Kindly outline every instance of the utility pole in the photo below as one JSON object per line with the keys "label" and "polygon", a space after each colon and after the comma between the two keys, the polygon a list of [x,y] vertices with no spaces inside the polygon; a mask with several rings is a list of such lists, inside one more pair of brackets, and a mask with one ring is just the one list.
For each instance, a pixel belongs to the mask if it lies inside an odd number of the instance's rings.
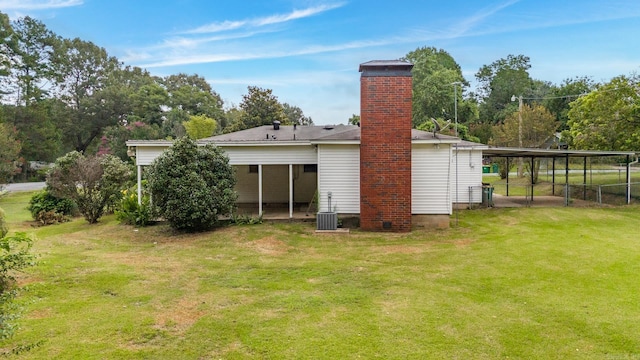
{"label": "utility pole", "polygon": [[[522,95],[521,95],[517,97],[517,98],[519,102],[518,113],[518,136],[519,148],[523,148],[522,137],[522,117],[523,99]],[[519,158],[518,176],[522,176],[523,174],[523,162],[522,158]],[[511,98],[511,102],[516,100],[516,96],[514,94]]]}
{"label": "utility pole", "polygon": [[458,137],[458,121],[457,102],[457,85],[461,85],[461,82],[453,82],[452,84],[454,87],[454,108],[455,128],[455,136]]}

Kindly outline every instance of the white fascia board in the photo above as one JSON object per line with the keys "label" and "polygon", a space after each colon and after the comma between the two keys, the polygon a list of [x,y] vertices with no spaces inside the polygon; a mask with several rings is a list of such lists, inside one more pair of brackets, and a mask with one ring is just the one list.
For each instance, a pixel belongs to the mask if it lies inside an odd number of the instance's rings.
{"label": "white fascia board", "polygon": [[310,144],[317,145],[359,145],[361,141],[357,140],[330,140],[328,141],[310,141]]}
{"label": "white fascia board", "polygon": [[130,147],[152,147],[171,146],[173,143],[173,141],[163,140],[155,140],[151,141],[147,140],[128,140],[127,142],[126,140],[126,145]]}
{"label": "white fascia board", "polygon": [[456,144],[460,142],[460,140],[442,140],[438,139],[432,140],[418,140],[414,139],[413,141],[412,139],[412,144]]}
{"label": "white fascia board", "polygon": [[262,141],[258,142],[248,141],[241,142],[213,142],[199,143],[199,145],[203,145],[210,144],[215,145],[219,147],[257,147],[280,146],[310,146],[312,143],[308,141],[282,141],[266,142]]}

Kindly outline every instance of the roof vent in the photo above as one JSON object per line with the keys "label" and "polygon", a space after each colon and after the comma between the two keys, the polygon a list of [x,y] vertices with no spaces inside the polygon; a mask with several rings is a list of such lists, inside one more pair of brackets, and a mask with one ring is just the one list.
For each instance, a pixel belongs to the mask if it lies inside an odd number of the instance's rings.
{"label": "roof vent", "polygon": [[274,122],[273,120],[273,129],[275,130],[279,130],[280,125],[280,121],[275,120]]}
{"label": "roof vent", "polygon": [[332,125],[326,125],[322,128],[325,130],[330,130],[334,129],[334,126]]}

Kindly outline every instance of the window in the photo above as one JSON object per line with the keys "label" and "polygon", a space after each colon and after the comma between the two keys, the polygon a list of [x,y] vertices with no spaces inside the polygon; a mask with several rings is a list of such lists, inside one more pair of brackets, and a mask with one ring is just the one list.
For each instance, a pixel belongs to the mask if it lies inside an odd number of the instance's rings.
{"label": "window", "polygon": [[258,165],[249,165],[249,173],[258,173]]}
{"label": "window", "polygon": [[317,164],[305,164],[304,167],[304,172],[307,173],[317,173]]}

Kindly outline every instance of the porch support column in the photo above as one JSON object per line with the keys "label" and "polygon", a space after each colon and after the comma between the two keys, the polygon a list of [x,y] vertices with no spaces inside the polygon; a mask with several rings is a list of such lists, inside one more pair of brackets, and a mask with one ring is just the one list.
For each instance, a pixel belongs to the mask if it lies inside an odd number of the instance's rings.
{"label": "porch support column", "polygon": [[263,185],[262,174],[263,176],[262,168],[262,164],[258,164],[258,195],[259,209],[258,207],[259,212],[259,216],[262,216],[263,212]]}
{"label": "porch support column", "polygon": [[631,202],[631,182],[630,163],[630,155],[626,155],[626,165],[627,185],[627,189],[626,193],[627,197],[626,202],[628,206]]}
{"label": "porch support column", "polygon": [[143,166],[139,165],[137,167],[137,191],[138,201],[138,205],[141,205],[142,201],[142,190],[141,186],[142,176],[142,167]]}
{"label": "porch support column", "polygon": [[293,165],[289,163],[289,218],[292,219],[293,217],[294,198],[293,185]]}

